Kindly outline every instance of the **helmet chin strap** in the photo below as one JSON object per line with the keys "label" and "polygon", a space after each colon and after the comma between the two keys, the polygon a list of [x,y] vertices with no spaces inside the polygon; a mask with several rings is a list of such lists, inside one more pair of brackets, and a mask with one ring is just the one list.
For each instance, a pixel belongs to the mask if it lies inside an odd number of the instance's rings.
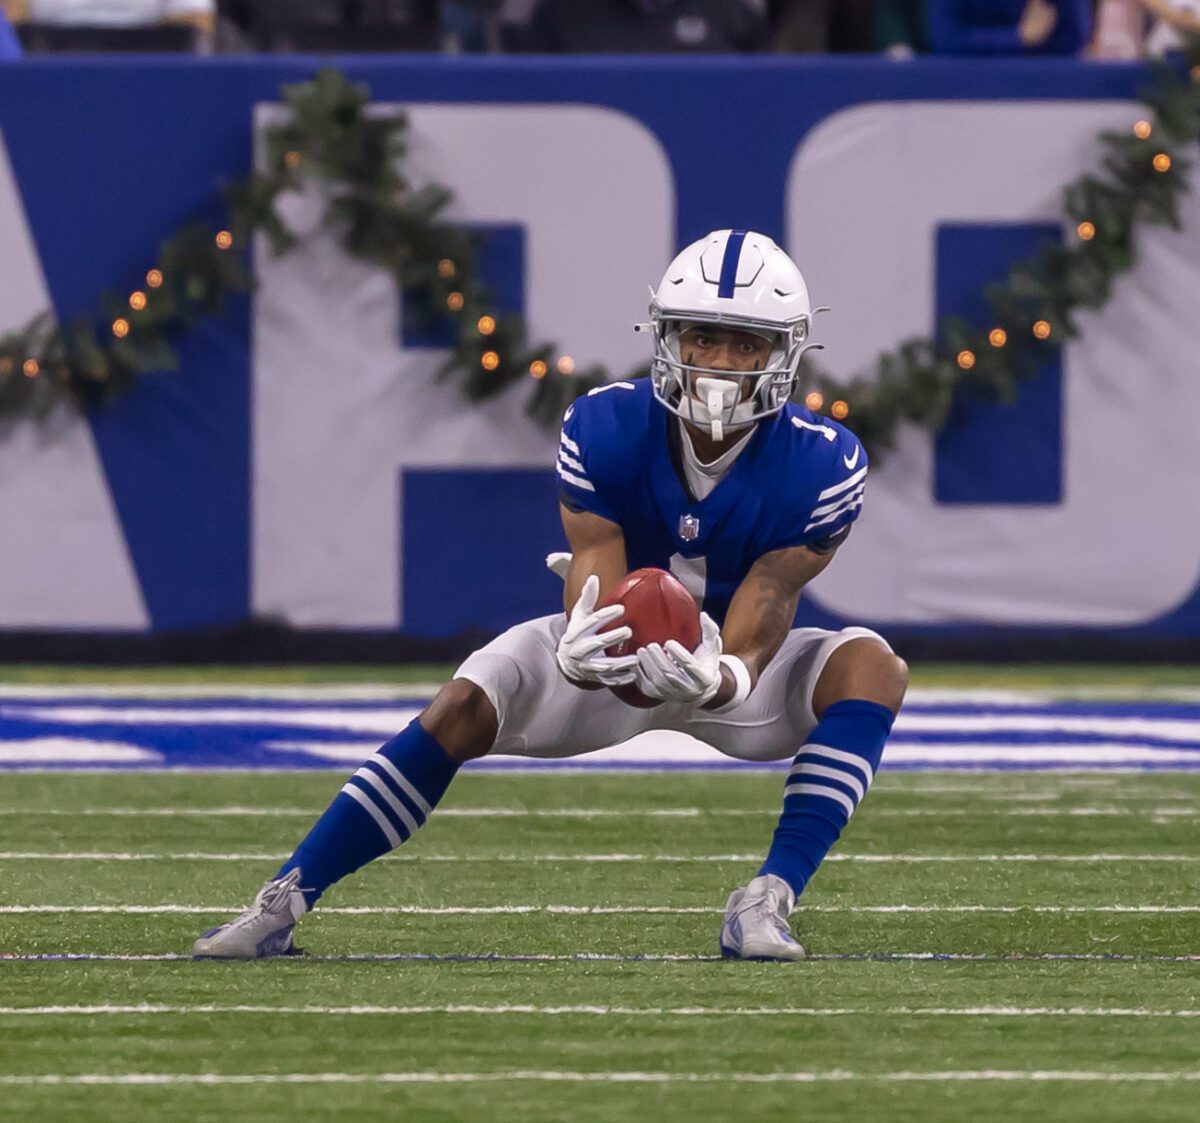
{"label": "helmet chin strap", "polygon": [[724,414],[726,409],[732,409],[741,393],[741,386],[723,379],[700,376],[695,379],[696,388],[705,400],[712,439],[718,441],[724,440]]}

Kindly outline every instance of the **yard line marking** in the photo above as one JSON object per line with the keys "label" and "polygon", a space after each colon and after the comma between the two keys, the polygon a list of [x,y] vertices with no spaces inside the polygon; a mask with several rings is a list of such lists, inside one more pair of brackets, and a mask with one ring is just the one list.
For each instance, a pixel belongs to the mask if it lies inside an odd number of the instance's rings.
{"label": "yard line marking", "polygon": [[[619,954],[601,953],[380,953],[376,954],[306,955],[289,958],[285,962],[350,963],[526,963],[561,962],[594,963],[603,962],[720,963],[725,961],[718,955],[674,953]],[[1039,962],[1200,963],[1200,955],[1166,955],[1119,953],[1036,952],[1001,954],[921,951],[914,952],[810,954],[808,960],[827,962],[967,962],[990,963]],[[187,953],[0,953],[0,962],[194,962],[195,958]]]}
{"label": "yard line marking", "polygon": [[180,1086],[342,1084],[428,1084],[538,1082],[550,1083],[749,1084],[852,1082],[881,1083],[1016,1082],[1057,1083],[1171,1083],[1200,1081],[1200,1071],[1176,1071],[990,1070],[859,1072],[844,1070],[793,1072],[665,1072],[605,1071],[583,1072],[528,1070],[485,1072],[287,1073],[237,1074],[195,1073],[51,1074],[0,1076],[0,1086]]}
{"label": "yard line marking", "polygon": [[[1027,853],[1002,854],[830,854],[825,862],[893,863],[1029,863],[1042,862],[1065,863],[1144,862],[1189,863],[1200,862],[1200,854],[1140,854],[1102,853],[1070,855]],[[383,861],[479,863],[483,862],[608,863],[640,862],[645,863],[737,863],[761,861],[761,854],[677,855],[625,853],[591,854],[511,854],[501,855],[472,853],[424,855],[401,853],[384,855]],[[214,853],[202,852],[176,852],[0,851],[0,861],[213,861],[228,862],[285,860],[291,852]]]}
{"label": "yard line marking", "polygon": [[546,1016],[683,1017],[839,1017],[843,1016],[948,1017],[1069,1017],[1200,1018],[1200,1009],[978,1006],[974,1007],[896,1007],[874,1008],[829,1007],[730,1007],[708,1006],[647,1007],[595,1005],[568,1005],[538,1006],[526,1004],[477,1005],[473,1004],[417,1005],[312,1005],[286,1006],[262,1004],[199,1004],[177,1005],[143,1003],[124,1005],[61,1005],[22,1007],[0,1007],[1,1017],[49,1016],[107,1016],[217,1014],[355,1016],[411,1016],[434,1015],[504,1016],[517,1015]]}
{"label": "yard line marking", "polygon": [[[723,915],[725,908],[717,906],[587,906],[560,904],[518,904],[483,906],[345,906],[321,907],[316,915],[381,916],[416,915],[512,915],[531,914],[594,915]],[[808,913],[897,914],[913,913],[954,914],[995,913],[1000,914],[1195,914],[1200,913],[1200,905],[996,905],[974,904],[946,905],[846,905],[800,904],[799,911]],[[0,915],[51,914],[146,915],[160,914],[219,915],[238,912],[244,905],[235,904],[208,906],[172,904],[135,905],[65,905],[45,904],[0,906]]]}
{"label": "yard line marking", "polygon": [[[778,808],[745,809],[657,808],[564,808],[534,809],[498,807],[439,808],[438,818],[549,818],[576,819],[635,818],[778,817]],[[875,817],[1164,817],[1200,818],[1200,808],[1168,807],[1141,808],[1104,806],[1073,808],[1029,807],[927,808],[891,808],[875,806],[877,794],[870,813]],[[322,809],[289,807],[266,808],[232,806],[208,808],[164,807],[142,808],[81,808],[77,809],[0,807],[0,816],[39,817],[134,817],[259,818],[316,817]]]}

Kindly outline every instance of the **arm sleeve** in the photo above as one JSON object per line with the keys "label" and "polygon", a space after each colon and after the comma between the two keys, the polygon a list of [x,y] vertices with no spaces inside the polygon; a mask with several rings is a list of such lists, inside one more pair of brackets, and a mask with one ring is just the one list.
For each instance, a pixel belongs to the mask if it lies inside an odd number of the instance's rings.
{"label": "arm sleeve", "polygon": [[596,422],[591,401],[585,397],[578,400],[567,410],[561,432],[556,464],[560,500],[571,510],[591,512],[615,523],[620,524],[619,481],[614,480],[609,450]]}

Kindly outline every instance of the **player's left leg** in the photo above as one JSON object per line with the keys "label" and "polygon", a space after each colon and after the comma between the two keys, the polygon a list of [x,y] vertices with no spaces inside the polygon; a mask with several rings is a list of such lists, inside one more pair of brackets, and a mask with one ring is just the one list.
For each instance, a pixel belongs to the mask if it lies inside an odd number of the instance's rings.
{"label": "player's left leg", "polygon": [[723,955],[740,958],[800,959],[805,950],[792,938],[786,917],[869,789],[907,686],[907,668],[881,638],[863,628],[834,633],[802,628],[791,633],[744,707],[731,712],[720,725],[696,733],[723,751],[742,758],[766,760],[795,755],[785,786],[783,810],[767,857],[754,880],[730,896],[721,941]]}

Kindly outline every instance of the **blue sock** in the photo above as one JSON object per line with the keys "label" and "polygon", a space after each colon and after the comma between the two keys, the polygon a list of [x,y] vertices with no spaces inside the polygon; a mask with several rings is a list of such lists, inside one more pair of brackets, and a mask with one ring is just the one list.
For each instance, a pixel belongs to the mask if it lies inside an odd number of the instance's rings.
{"label": "blue sock", "polygon": [[302,891],[310,908],[329,886],[404,842],[416,832],[445,793],[459,766],[415,718],[404,730],[374,753],[350,778],[276,876],[281,876],[296,867],[302,868]]}
{"label": "blue sock", "polygon": [[881,704],[864,700],[842,700],[829,706],[796,757],[785,787],[783,809],[769,853],[758,874],[775,874],[787,882],[798,897],[839,836],[869,788],[894,720],[893,712]]}

